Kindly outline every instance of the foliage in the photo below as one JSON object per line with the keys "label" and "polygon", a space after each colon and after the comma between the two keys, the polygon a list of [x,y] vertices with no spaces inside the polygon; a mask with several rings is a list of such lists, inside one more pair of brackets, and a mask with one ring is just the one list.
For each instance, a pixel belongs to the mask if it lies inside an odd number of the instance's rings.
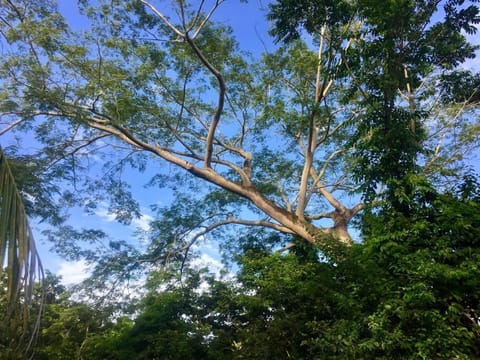
{"label": "foliage", "polygon": [[[120,327],[121,321],[114,325],[110,320],[110,313],[102,309],[97,308],[90,304],[74,302],[70,298],[71,294],[60,283],[60,278],[47,272],[44,282],[35,284],[32,300],[29,309],[31,315],[29,320],[34,326],[38,315],[42,314],[38,335],[34,339],[33,345],[28,353],[20,352],[22,344],[18,341],[21,329],[15,329],[17,333],[3,334],[0,350],[2,359],[11,360],[30,358],[37,359],[79,359],[90,358],[87,353],[87,349],[94,346],[96,338],[106,334],[113,339],[114,330]],[[0,309],[4,310],[6,295],[1,293],[0,302]],[[27,331],[27,336],[31,335],[33,326],[28,326]]]}
{"label": "foliage", "polygon": [[[190,325],[202,329],[201,322],[216,340],[203,344],[208,348],[219,343],[230,343],[230,358],[262,359],[267,357],[304,359],[311,358],[334,359],[373,358],[432,358],[445,359],[478,357],[480,348],[478,317],[479,305],[478,280],[479,232],[480,226],[478,193],[465,193],[460,186],[457,193],[438,194],[431,187],[425,186],[414,197],[409,215],[388,207],[372,219],[371,232],[364,244],[352,247],[342,262],[322,261],[315,249],[304,249],[284,255],[276,253],[270,254],[255,246],[247,249],[241,258],[237,284],[230,287],[218,283],[197,298],[190,293],[188,305],[177,298],[175,310],[170,310],[172,295],[152,295],[157,300],[148,304],[152,312],[161,303],[163,311],[173,312],[178,321],[183,313],[192,316]],[[207,305],[215,304],[208,317],[197,317],[197,311]],[[189,327],[188,333],[202,334],[196,331]],[[149,312],[136,319],[140,323]],[[155,327],[166,322],[154,321]],[[188,314],[189,306],[195,310]],[[145,328],[146,335],[153,333]]]}
{"label": "foliage", "polygon": [[[423,143],[429,135],[432,119],[439,118],[439,112],[445,111],[445,107],[438,107],[438,93],[424,85],[430,82],[445,90],[439,96],[451,102],[463,104],[476,97],[476,77],[465,71],[450,71],[469,58],[474,58],[477,47],[468,43],[464,33],[473,34],[480,20],[475,2],[464,6],[455,1],[442,2],[444,17],[438,15],[440,3],[433,1],[416,1],[404,2],[392,1],[376,2],[360,0],[354,3],[319,1],[296,1],[282,0],[270,5],[270,18],[274,24],[272,32],[278,40],[290,41],[299,37],[304,30],[316,38],[325,33],[331,47],[342,45],[335,40],[340,28],[344,30],[343,40],[350,44],[339,55],[348,69],[348,74],[339,73],[351,79],[345,83],[346,97],[340,99],[350,102],[359,101],[361,114],[357,119],[357,125],[350,144],[354,148],[352,161],[353,173],[362,185],[366,199],[373,200],[380,186],[395,187],[391,180],[399,179],[416,169],[419,157],[423,155],[430,158],[428,144]],[[434,143],[438,150],[446,144]],[[448,162],[445,157],[443,167]],[[435,80],[438,71],[441,75]],[[462,108],[457,116],[466,108]]]}
{"label": "foliage", "polygon": [[[385,272],[388,278],[383,282],[385,298],[382,305],[370,319],[370,327],[373,337],[364,344],[368,347],[382,346],[390,354],[415,353],[418,358],[470,358],[478,356],[478,296],[474,279],[477,275],[478,247],[478,194],[474,193],[467,194],[461,190],[462,186],[459,190],[459,196],[455,194],[439,194],[430,188],[418,191],[415,197],[418,207],[407,216],[394,211],[387,212],[374,221],[378,224],[373,226],[375,235],[366,245],[367,252]],[[386,235],[383,228],[378,227],[381,222],[390,230]]]}
{"label": "foliage", "polygon": [[37,277],[43,281],[43,268],[38,255],[32,233],[28,221],[21,193],[16,185],[16,180],[13,175],[9,163],[2,149],[0,147],[0,278],[2,285],[0,292],[2,299],[0,326],[0,347],[6,345],[11,347],[18,346],[18,352],[28,351],[37,333],[39,324],[40,310],[34,322],[30,324],[30,309],[32,301],[34,283]]}
{"label": "foliage", "polygon": [[456,194],[439,194],[427,186],[415,195],[409,217],[391,208],[371,218],[371,232],[364,244],[353,247],[344,261],[333,263],[309,260],[303,263],[301,256],[292,254],[284,256],[276,254],[267,257],[255,250],[243,260],[239,278],[244,289],[243,302],[245,331],[236,341],[242,344],[247,358],[263,358],[269,353],[275,353],[279,359],[291,354],[292,358],[348,359],[353,358],[466,358],[477,358],[479,349],[478,300],[478,231],[480,225],[478,215],[478,191],[467,195],[460,186]]}
{"label": "foliage", "polygon": [[409,199],[409,213],[403,212],[385,202],[383,207],[365,219],[369,224],[365,243],[351,246],[333,261],[302,241],[288,253],[272,252],[261,239],[244,239],[242,248],[237,251],[238,273],[234,281],[216,279],[204,270],[185,269],[183,274],[162,271],[152,272],[147,283],[148,293],[142,300],[134,319],[118,318],[113,324],[108,318],[108,313],[88,305],[71,302],[56,278],[49,276],[45,319],[36,348],[36,358],[68,357],[95,359],[159,358],[172,359],[262,359],[267,358],[320,359],[382,359],[403,358],[470,359],[480,356],[480,328],[478,320],[480,310],[479,261],[480,199],[477,179],[469,174],[462,183],[450,192],[438,193],[421,178],[416,178],[418,190]]}

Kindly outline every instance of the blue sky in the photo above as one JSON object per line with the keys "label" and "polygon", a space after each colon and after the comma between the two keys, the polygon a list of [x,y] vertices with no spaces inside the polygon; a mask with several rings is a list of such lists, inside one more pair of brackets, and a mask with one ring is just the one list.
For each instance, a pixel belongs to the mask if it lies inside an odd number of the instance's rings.
{"label": "blue sky", "polygon": [[[257,54],[264,50],[264,44],[269,51],[273,46],[271,40],[267,34],[268,28],[268,23],[264,16],[267,9],[268,0],[251,0],[247,2],[241,2],[238,0],[226,0],[217,10],[213,15],[212,19],[231,26],[243,50],[247,50]],[[77,12],[77,0],[58,0],[59,10],[66,18],[70,26],[74,29],[80,29],[84,28],[86,19]],[[158,9],[162,11],[165,9],[168,14],[169,1],[165,1],[155,2],[151,2],[159,5]],[[208,10],[208,5],[204,7]]]}

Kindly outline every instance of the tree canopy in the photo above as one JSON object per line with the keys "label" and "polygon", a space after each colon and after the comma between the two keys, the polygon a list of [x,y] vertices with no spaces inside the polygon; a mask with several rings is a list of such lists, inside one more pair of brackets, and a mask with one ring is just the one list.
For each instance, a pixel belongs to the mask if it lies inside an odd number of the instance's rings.
{"label": "tree canopy", "polygon": [[[446,134],[434,126],[455,106],[460,107],[447,131],[460,127],[460,134],[473,129],[469,114],[476,111],[474,86],[469,94],[447,97],[443,90],[458,93],[448,82],[456,76],[474,85],[474,74],[455,71],[459,64],[474,56],[475,46],[468,43],[464,35],[475,33],[478,21],[477,6],[448,1],[443,4],[436,2],[329,3],[280,1],[271,4],[269,16],[273,23],[272,34],[290,43],[256,61],[240,52],[229,28],[213,21],[216,9],[224,2],[192,4],[173,1],[171,8],[148,1],[79,2],[81,14],[86,17],[85,30],[74,31],[57,10],[54,2],[15,1],[2,4],[3,66],[2,118],[7,126],[1,131],[30,131],[42,150],[32,155],[45,163],[43,172],[55,171],[56,181],[73,181],[77,191],[64,191],[63,198],[77,201],[91,208],[96,203],[84,192],[105,189],[103,196],[111,199],[110,209],[120,221],[129,221],[139,210],[121,173],[127,164],[142,170],[156,162],[173,165],[171,173],[155,173],[154,184],[178,186],[182,178],[199,180],[197,202],[208,203],[206,213],[199,212],[197,224],[206,231],[230,224],[264,227],[296,236],[325,248],[332,243],[352,243],[347,224],[371,201],[394,188],[391,182],[414,170],[419,163],[438,163],[441,153],[425,145],[425,140],[443,140]],[[89,156],[94,153],[116,159],[106,162],[110,173],[100,181],[82,180]],[[473,141],[450,139],[449,146],[462,148]],[[183,250],[187,239],[177,240],[174,249]],[[366,202],[357,202],[355,194],[364,194]],[[304,32],[312,36],[304,43],[299,38]]]}
{"label": "tree canopy", "polygon": [[[307,3],[281,2],[272,5],[270,14],[278,39],[294,40],[303,25],[318,48],[318,55],[298,41],[264,57],[257,65],[240,53],[229,29],[210,20],[222,1],[215,2],[210,10],[175,2],[169,11],[147,1],[95,3],[81,2],[81,10],[88,19],[88,31],[72,31],[52,2],[33,3],[20,1],[4,3],[2,33],[8,50],[4,50],[2,109],[8,129],[17,130],[32,129],[37,142],[45,144],[40,157],[63,163],[60,176],[67,178],[78,177],[87,156],[96,148],[109,145],[140,168],[149,167],[153,160],[145,161],[145,154],[154,155],[162,164],[169,163],[182,175],[186,173],[215,186],[203,192],[217,203],[224,203],[211,219],[202,219],[206,228],[229,224],[266,227],[288,234],[296,234],[310,243],[327,244],[330,238],[349,244],[348,223],[366,204],[342,199],[340,193],[364,190],[372,196],[379,186],[412,170],[420,155],[427,152],[422,143],[428,135],[427,120],[446,109],[438,103],[439,92],[432,91],[436,73],[456,66],[474,55],[475,47],[466,41],[464,33],[473,33],[478,19],[474,4],[465,9],[454,2],[444,3],[445,16],[436,22],[432,16],[439,16],[438,3],[382,3],[383,10],[372,4],[318,4],[319,10],[311,13]],[[126,220],[137,210],[122,179],[110,180],[94,184],[104,188],[114,185],[111,208],[120,220]],[[240,203],[256,214],[255,218],[243,218]],[[467,101],[461,114],[472,108]]]}
{"label": "tree canopy", "polygon": [[[264,358],[267,352],[302,358],[317,356],[328,358],[385,357],[416,353],[420,357],[450,357],[449,346],[465,356],[477,356],[478,306],[474,282],[478,218],[466,216],[477,208],[476,178],[465,166],[479,145],[478,107],[480,76],[462,66],[479,48],[467,39],[476,33],[480,19],[477,1],[379,1],[277,0],[268,4],[267,15],[276,46],[273,51],[250,55],[238,43],[231,28],[215,17],[225,1],[78,0],[78,15],[84,23],[74,27],[59,10],[54,0],[0,0],[1,59],[0,70],[0,136],[9,144],[3,148],[14,167],[15,199],[22,195],[25,213],[43,223],[43,237],[52,241],[57,252],[70,259],[84,258],[95,267],[89,286],[101,288],[110,281],[113,293],[136,274],[157,273],[159,265],[180,265],[190,284],[148,294],[137,322],[102,328],[120,342],[131,334],[133,348],[146,347],[144,358],[170,352],[166,338],[143,337],[145,332],[169,334],[178,341],[178,357],[205,357],[216,345],[239,358]],[[119,222],[128,224],[143,211],[131,185],[144,177],[155,218],[143,243],[109,237],[102,229],[74,227],[67,209],[77,207],[94,214],[103,203]],[[240,265],[238,278],[245,292],[209,277],[211,292],[203,297],[195,291],[200,280],[189,272],[189,254],[197,241],[209,237],[222,244],[226,258]],[[437,343],[424,333],[435,330],[442,336],[452,330],[451,342]],[[0,244],[24,254],[26,248],[4,235]],[[13,221],[14,216],[5,211],[8,197],[2,193],[2,220]],[[15,291],[16,274],[9,265],[9,294]],[[158,198],[167,188],[173,200],[159,204]],[[82,352],[88,344],[65,344]],[[282,344],[268,341],[276,336],[289,340]],[[453,284],[460,279],[466,280],[465,286]],[[308,313],[323,314],[309,320]]]}

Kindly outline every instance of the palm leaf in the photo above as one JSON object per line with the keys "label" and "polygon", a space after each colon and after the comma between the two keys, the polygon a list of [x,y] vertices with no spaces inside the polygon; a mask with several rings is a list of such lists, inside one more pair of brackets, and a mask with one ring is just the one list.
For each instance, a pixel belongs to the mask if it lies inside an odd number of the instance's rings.
{"label": "palm leaf", "polygon": [[23,203],[21,194],[17,187],[6,157],[0,146],[0,279],[6,278],[6,307],[4,314],[0,314],[0,336],[5,336],[11,331],[17,332],[20,328],[20,338],[17,344],[28,350],[31,346],[39,327],[40,317],[42,313],[43,301],[43,295],[41,295],[40,308],[36,321],[31,326],[30,312],[33,296],[33,290],[36,280],[43,282],[44,274],[42,265],[36,248]]}

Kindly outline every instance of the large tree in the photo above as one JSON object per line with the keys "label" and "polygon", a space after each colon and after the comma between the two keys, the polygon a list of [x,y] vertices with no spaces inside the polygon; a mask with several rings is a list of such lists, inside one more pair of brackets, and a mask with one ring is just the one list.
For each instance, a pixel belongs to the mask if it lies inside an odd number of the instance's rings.
{"label": "large tree", "polygon": [[[196,239],[227,224],[247,225],[293,235],[326,251],[338,244],[352,244],[348,228],[352,219],[381,192],[399,194],[394,184],[422,163],[432,164],[441,154],[425,150],[430,135],[443,135],[428,122],[438,116],[445,126],[460,124],[459,119],[476,105],[477,90],[443,100],[440,84],[448,84],[436,75],[448,76],[454,86],[444,88],[459,94],[450,71],[474,55],[475,47],[467,43],[464,33],[475,33],[479,8],[456,1],[446,1],[441,12],[439,1],[373,2],[278,1],[269,8],[277,37],[291,42],[256,62],[239,50],[229,28],[212,21],[223,1],[192,3],[174,1],[169,5],[152,1],[79,1],[80,13],[85,21],[80,30],[71,29],[52,1],[2,1],[0,31],[3,38],[1,75],[1,134],[26,132],[41,150],[28,153],[45,171],[57,176],[61,185],[75,189],[51,195],[52,201],[79,202],[91,210],[103,189],[102,197],[111,199],[110,210],[123,222],[139,212],[123,173],[128,166],[153,174],[152,185],[171,186],[177,191],[172,207],[161,209],[164,222],[158,224],[150,254],[132,263],[155,261],[188,250]],[[78,236],[89,240],[98,233],[81,234],[62,226],[61,241],[69,256],[78,252],[78,245],[67,238]],[[81,177],[92,162],[96,181]],[[364,192],[367,203],[359,202],[359,193]],[[473,128],[471,116],[462,123]],[[106,168],[99,169],[98,160],[103,158]],[[304,43],[297,38],[306,34]]]}

